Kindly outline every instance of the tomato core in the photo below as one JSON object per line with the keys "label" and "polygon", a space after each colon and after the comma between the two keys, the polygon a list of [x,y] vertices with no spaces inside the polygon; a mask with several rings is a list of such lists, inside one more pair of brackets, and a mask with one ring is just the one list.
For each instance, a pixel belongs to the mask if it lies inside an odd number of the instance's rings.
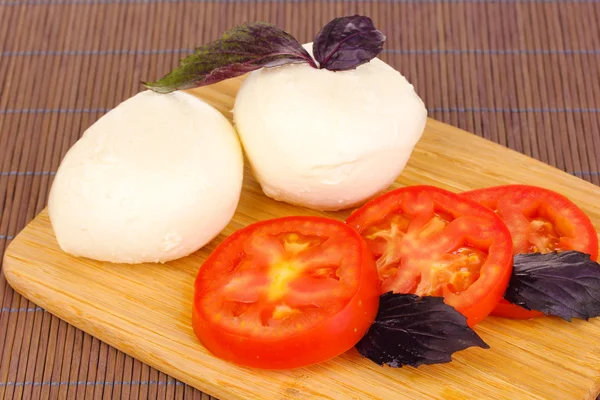
{"label": "tomato core", "polygon": [[[267,234],[251,238],[246,244],[244,252],[229,269],[228,273],[218,278],[215,284],[219,286],[218,292],[206,292],[220,303],[222,312],[219,316],[224,327],[239,330],[256,331],[257,329],[277,327],[277,335],[283,330],[292,330],[309,328],[318,323],[324,317],[338,312],[351,295],[351,290],[356,288],[357,282],[353,277],[340,275],[339,271],[342,261],[341,242],[324,245],[330,238],[326,236],[305,235],[297,232],[287,233]],[[236,318],[244,316],[242,325]],[[268,328],[262,334],[268,334]]]}
{"label": "tomato core", "polygon": [[467,289],[479,278],[481,267],[487,257],[487,253],[470,245],[466,242],[456,249],[445,253],[434,254],[415,250],[428,248],[430,240],[445,240],[443,233],[449,223],[455,219],[452,215],[437,209],[429,220],[423,219],[411,228],[411,222],[415,219],[415,215],[409,215],[398,212],[391,213],[381,221],[365,227],[363,234],[374,250],[379,277],[382,282],[382,292],[392,290],[398,286],[398,282],[392,277],[402,277],[407,280],[404,284],[403,290],[422,296],[430,295],[435,296],[442,296],[445,289],[456,294]]}

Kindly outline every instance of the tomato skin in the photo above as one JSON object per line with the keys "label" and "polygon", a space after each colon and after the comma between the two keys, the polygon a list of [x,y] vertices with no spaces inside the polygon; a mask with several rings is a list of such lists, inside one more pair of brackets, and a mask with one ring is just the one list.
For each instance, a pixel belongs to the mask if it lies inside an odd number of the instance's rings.
{"label": "tomato skin", "polygon": [[[567,250],[576,250],[589,254],[592,260],[596,260],[598,256],[598,238],[597,233],[589,218],[580,208],[566,197],[553,191],[536,186],[519,184],[512,184],[479,189],[462,193],[461,196],[471,199],[497,212],[509,228],[514,244],[514,253],[546,252],[551,250],[533,249],[528,238],[536,235],[530,231],[529,223],[525,216],[534,217],[538,214],[544,214],[543,217],[553,223],[555,227],[567,234],[567,238],[560,240],[556,245],[562,247],[556,251]],[[526,309],[502,299],[490,315],[514,319],[528,319],[540,317],[546,315],[538,311]]]}
{"label": "tomato skin", "polygon": [[[473,326],[485,318],[494,308],[503,296],[512,273],[512,242],[509,231],[501,219],[490,210],[473,201],[461,197],[456,194],[440,188],[425,185],[403,187],[393,190],[373,199],[352,213],[346,222],[365,237],[369,237],[368,229],[397,212],[400,207],[404,207],[402,214],[413,214],[410,224],[426,226],[425,217],[420,214],[429,201],[444,215],[455,216],[454,221],[448,223],[445,228],[451,236],[448,241],[456,245],[469,239],[471,245],[485,249],[488,254],[481,267],[481,274],[464,291],[454,292],[444,289],[443,295],[445,302],[466,316],[469,326]],[[432,260],[439,260],[444,254],[432,254],[435,258],[431,259],[428,248],[420,249],[418,240],[412,247],[412,254],[400,259],[400,268],[404,268],[404,259],[414,257],[416,264],[425,265]],[[383,292],[395,286],[394,292],[413,293],[414,286],[409,284],[403,285],[401,281],[406,272],[402,275],[397,274],[394,282],[388,285],[385,277],[381,277]],[[376,259],[380,244],[369,242]],[[439,247],[438,241],[430,245],[434,248]],[[469,225],[467,232],[463,231],[463,225]],[[422,283],[422,277],[417,281]],[[442,240],[448,239],[440,236]],[[452,224],[460,220],[460,223]]]}
{"label": "tomato skin", "polygon": [[[365,334],[375,319],[379,305],[379,287],[377,273],[373,259],[365,241],[357,233],[342,222],[320,217],[285,217],[276,219],[258,222],[236,232],[223,241],[204,263],[197,276],[192,314],[192,322],[194,331],[199,340],[213,355],[241,366],[271,370],[298,368],[326,361],[340,355],[353,347]],[[300,224],[311,223],[325,223],[341,227],[359,244],[360,251],[356,264],[360,278],[356,292],[340,311],[307,330],[300,330],[291,334],[283,334],[279,336],[264,337],[239,332],[219,326],[201,307],[203,288],[202,278],[204,268],[210,269],[215,261],[224,255],[220,250],[247,235],[261,226],[283,222]]]}
{"label": "tomato skin", "polygon": [[546,315],[538,311],[532,310],[528,310],[520,306],[511,303],[504,299],[501,299],[494,309],[490,315],[493,316],[514,319],[531,319]]}

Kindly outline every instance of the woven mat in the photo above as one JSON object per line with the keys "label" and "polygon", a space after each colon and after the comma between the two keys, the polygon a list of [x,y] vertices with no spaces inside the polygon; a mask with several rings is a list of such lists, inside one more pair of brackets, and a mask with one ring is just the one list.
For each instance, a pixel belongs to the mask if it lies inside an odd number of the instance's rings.
{"label": "woven mat", "polygon": [[[179,59],[199,44],[216,38],[223,30],[248,20],[268,20],[291,32],[301,41],[310,41],[322,25],[334,17],[356,12],[371,16],[388,38],[382,58],[406,75],[426,103],[431,116],[534,157],[600,185],[600,13],[598,0],[579,1],[473,0],[304,1],[104,0],[0,0],[0,256],[13,237],[46,205],[48,191],[61,158],[87,127],[111,108],[142,89],[138,81],[157,78],[177,64]],[[33,398],[110,399],[114,398],[165,399],[208,399],[205,395],[141,363],[61,321],[15,293],[0,276],[0,399]]]}

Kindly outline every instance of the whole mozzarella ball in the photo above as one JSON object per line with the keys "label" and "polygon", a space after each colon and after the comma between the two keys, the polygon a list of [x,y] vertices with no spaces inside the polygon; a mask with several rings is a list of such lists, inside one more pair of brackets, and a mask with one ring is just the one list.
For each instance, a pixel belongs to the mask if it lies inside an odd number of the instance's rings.
{"label": "whole mozzarella ball", "polygon": [[[255,176],[266,195],[274,199],[319,210],[338,210],[358,205],[389,187],[401,173],[422,133],[426,122],[427,110],[411,84],[397,71],[377,58],[352,70],[337,72],[314,68],[306,64],[294,64],[258,70],[249,74],[238,92],[234,109],[234,122]],[[305,47],[310,52],[313,46],[308,43]]]}
{"label": "whole mozzarella ball", "polygon": [[58,170],[50,192],[48,211],[59,245],[64,251],[73,255],[104,261],[120,263],[163,262],[186,256],[199,249],[221,232],[231,219],[237,206],[241,192],[243,171],[243,157],[240,143],[231,123],[215,109],[195,96],[184,92],[165,94],[144,91],[123,102],[93,124],[66,154]]}

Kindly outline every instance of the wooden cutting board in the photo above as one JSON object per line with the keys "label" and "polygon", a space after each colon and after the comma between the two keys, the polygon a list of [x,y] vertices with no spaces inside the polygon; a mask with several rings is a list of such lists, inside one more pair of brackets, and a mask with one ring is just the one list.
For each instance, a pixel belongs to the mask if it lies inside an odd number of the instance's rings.
{"label": "wooden cutting board", "polygon": [[[211,356],[196,340],[191,327],[191,306],[194,278],[203,260],[228,234],[255,221],[287,215],[328,215],[342,220],[349,212],[319,213],[267,199],[247,169],[239,208],[232,221],[220,236],[196,254],[162,265],[147,264],[134,266],[118,265],[75,258],[61,252],[54,237],[46,210],[37,216],[11,243],[5,255],[4,272],[9,283],[20,293],[52,313],[107,343],[156,368],[203,391],[223,399],[518,399],[593,399],[600,391],[600,320],[567,322],[549,317],[527,321],[511,321],[490,317],[475,328],[491,349],[471,348],[455,354],[453,362],[447,364],[397,369],[380,367],[358,355],[354,349],[328,362],[303,369],[267,372],[238,367]],[[394,187],[415,184],[431,184],[458,191],[505,183],[526,183],[546,187],[564,193],[585,210],[600,230],[600,188],[503,147],[442,123],[430,120],[423,137]],[[193,92],[209,101],[229,117],[240,80],[231,80]]]}

